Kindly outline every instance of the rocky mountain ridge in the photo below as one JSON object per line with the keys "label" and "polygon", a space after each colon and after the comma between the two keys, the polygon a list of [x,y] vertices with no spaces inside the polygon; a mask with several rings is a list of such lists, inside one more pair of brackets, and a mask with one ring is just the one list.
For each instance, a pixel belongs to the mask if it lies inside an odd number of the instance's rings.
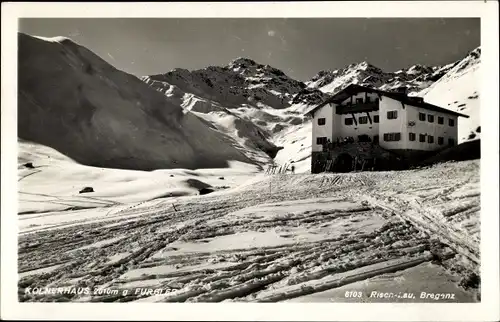
{"label": "rocky mountain ridge", "polygon": [[[20,34],[19,68],[19,137],[53,147],[83,164],[119,168],[146,169],[177,167],[196,168],[205,166],[218,167],[230,159],[260,164],[302,162],[306,170],[311,146],[311,122],[303,113],[325,100],[332,94],[353,83],[391,91],[402,91],[423,97],[427,101],[471,116],[470,120],[459,122],[461,141],[480,137],[478,72],[481,52],[479,47],[472,51],[463,59],[444,66],[431,67],[418,65],[392,73],[385,72],[367,62],[352,64],[342,69],[320,72],[308,82],[297,81],[274,67],[258,63],[248,58],[238,58],[223,66],[212,66],[192,71],[178,68],[166,73],[137,78],[119,71],[86,48],[64,38],[46,39]],[[167,151],[170,145],[177,147],[175,155]]]}

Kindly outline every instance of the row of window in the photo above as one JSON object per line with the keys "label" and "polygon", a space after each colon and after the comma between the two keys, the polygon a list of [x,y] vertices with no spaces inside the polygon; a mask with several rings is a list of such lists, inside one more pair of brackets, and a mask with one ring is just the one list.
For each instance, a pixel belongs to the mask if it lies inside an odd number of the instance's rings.
{"label": "row of window", "polygon": [[[419,142],[423,143],[426,142],[431,144],[434,143],[434,136],[431,135],[419,134]],[[409,133],[409,140],[411,141],[415,141],[416,139],[416,134],[414,133]],[[444,137],[439,137],[437,138],[437,142],[439,145],[443,145],[444,143]],[[448,141],[448,145],[455,145],[455,141],[453,138],[449,138]]]}
{"label": "row of window", "polygon": [[[426,120],[430,123],[434,123],[434,119],[435,119],[434,115],[431,114],[419,113],[419,121],[426,121]],[[387,119],[397,119],[398,113],[397,115],[397,111],[388,111],[387,114]],[[444,125],[444,117],[440,116],[438,116],[438,118],[437,123],[442,125],[443,123]],[[451,127],[455,126],[455,120],[450,118],[448,124]]]}
{"label": "row of window", "polygon": [[[368,117],[369,116],[362,116],[358,118],[359,125],[360,124],[367,124],[369,120]],[[345,118],[344,120],[344,124],[347,125],[353,125],[354,123],[354,119],[352,118]],[[374,115],[373,118],[373,123],[379,123],[379,115]]]}
{"label": "row of window", "polygon": [[[385,133],[383,136],[384,141],[389,142],[401,141],[401,133],[397,132],[395,133]],[[424,143],[427,141],[427,143],[432,144],[434,143],[434,136],[422,134],[419,134],[419,142]],[[327,137],[317,137],[316,144],[323,145],[327,143]],[[409,141],[416,141],[416,133],[409,133]],[[437,140],[438,145],[444,145],[444,137],[438,137]],[[448,145],[454,146],[456,141],[452,138],[448,138]],[[378,142],[378,135],[374,135],[374,142]]]}
{"label": "row of window", "polygon": [[[316,140],[316,144],[319,145],[324,145],[328,143],[328,141],[327,137],[317,137]],[[363,135],[359,135],[358,138],[358,142],[371,142],[370,136],[365,134]],[[373,142],[376,143],[378,143],[378,135],[375,135],[373,138]],[[352,142],[354,142],[354,138],[350,137],[353,140]],[[347,138],[344,139],[349,139],[349,137]]]}
{"label": "row of window", "polygon": [[[426,121],[426,120],[430,123],[434,123],[434,115],[431,114],[419,113],[419,120],[422,121]],[[455,120],[450,118],[448,121],[448,125],[451,127],[455,126]],[[438,124],[444,124],[444,117],[438,116],[437,121]]]}
{"label": "row of window", "polygon": [[[426,118],[429,123],[434,123],[434,115],[422,113],[419,113],[419,121],[426,121]],[[398,115],[397,111],[387,111],[387,119],[397,119]],[[368,120],[368,116],[362,116],[358,118],[359,124],[367,124],[369,119]],[[344,124],[349,126],[354,124],[354,118],[344,118]],[[326,118],[318,118],[318,125],[326,125]],[[374,114],[373,119],[373,123],[379,123],[379,116]],[[444,117],[439,116],[437,122],[439,124],[444,124]],[[451,127],[455,126],[455,120],[450,118],[448,124]]]}
{"label": "row of window", "polygon": [[[369,120],[368,117],[369,116],[362,116],[358,118],[359,125],[360,124],[367,124]],[[344,121],[345,125],[353,125],[354,123],[354,119],[352,118],[345,118]],[[326,124],[326,119],[324,118],[318,118],[318,125],[320,125],[321,126]],[[374,115],[373,118],[373,122],[375,123],[379,123],[379,117],[378,115]]]}
{"label": "row of window", "polygon": [[[384,136],[384,141],[388,142],[395,141],[400,141],[401,139],[401,133],[385,133]],[[419,142],[424,143],[427,141],[427,143],[432,144],[436,141],[434,141],[434,136],[430,135],[423,134],[419,134]],[[416,133],[409,133],[409,141],[416,141]],[[437,142],[440,146],[444,144],[444,137],[437,137]],[[455,141],[453,138],[449,138],[448,141],[448,145],[455,145]]]}

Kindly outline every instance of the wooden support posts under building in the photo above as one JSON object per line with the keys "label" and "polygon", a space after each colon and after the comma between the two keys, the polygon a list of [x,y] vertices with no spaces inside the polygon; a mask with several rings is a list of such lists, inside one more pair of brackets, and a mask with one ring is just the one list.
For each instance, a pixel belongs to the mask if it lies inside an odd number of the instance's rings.
{"label": "wooden support posts under building", "polygon": [[359,142],[352,144],[348,143],[334,146],[334,148],[325,152],[313,152],[311,156],[311,173],[322,173],[326,172],[345,173],[355,171],[375,171],[384,169],[391,166],[393,158],[385,150],[370,142]]}
{"label": "wooden support posts under building", "polygon": [[292,161],[292,165],[290,169],[290,163],[286,163],[279,167],[279,169],[277,165],[269,165],[265,173],[268,174],[285,174],[290,171],[290,172],[295,173],[295,167]]}
{"label": "wooden support posts under building", "polygon": [[331,170],[331,167],[333,163],[333,160],[329,159],[330,160],[327,160],[324,170],[324,172],[327,172]]}
{"label": "wooden support posts under building", "polygon": [[277,165],[269,165],[265,173],[268,174],[275,174],[277,167]]}
{"label": "wooden support posts under building", "polygon": [[353,164],[353,171],[356,171],[357,167],[358,159],[357,155],[354,159]]}
{"label": "wooden support posts under building", "polygon": [[366,161],[364,158],[362,164],[361,169],[361,173],[363,171],[366,163]]}

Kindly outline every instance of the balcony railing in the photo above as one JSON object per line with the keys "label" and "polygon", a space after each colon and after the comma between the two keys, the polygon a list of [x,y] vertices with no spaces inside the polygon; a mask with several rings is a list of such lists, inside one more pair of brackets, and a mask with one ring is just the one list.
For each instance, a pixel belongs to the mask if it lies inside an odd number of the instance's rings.
{"label": "balcony railing", "polygon": [[346,114],[364,112],[377,111],[379,108],[379,104],[378,100],[374,102],[360,103],[355,103],[351,105],[340,105],[336,107],[336,114]]}

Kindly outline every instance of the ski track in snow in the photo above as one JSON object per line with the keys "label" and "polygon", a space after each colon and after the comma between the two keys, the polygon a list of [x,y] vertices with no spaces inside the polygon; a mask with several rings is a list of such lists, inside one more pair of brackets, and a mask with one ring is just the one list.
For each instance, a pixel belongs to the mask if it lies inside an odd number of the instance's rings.
{"label": "ski track in snow", "polygon": [[[456,286],[460,277],[479,270],[479,213],[480,209],[479,160],[455,163],[446,163],[423,169],[394,172],[370,172],[339,174],[277,175],[257,178],[243,185],[217,194],[175,199],[175,208],[169,199],[144,202],[131,207],[116,205],[100,208],[78,210],[80,215],[68,220],[62,225],[47,224],[47,218],[70,216],[72,211],[53,212],[25,218],[33,224],[21,230],[18,243],[19,301],[86,301],[109,302],[137,301],[158,302],[219,302],[223,301],[272,302],[304,298],[308,295],[331,290],[353,283],[366,282],[397,272],[405,275],[408,269],[432,262],[455,283],[453,287],[470,301],[474,301],[478,289],[466,290]],[[127,295],[45,295],[24,294],[25,287],[65,287],[66,286],[130,290]],[[141,295],[134,292],[137,287],[163,288],[173,291],[159,295]]]}

